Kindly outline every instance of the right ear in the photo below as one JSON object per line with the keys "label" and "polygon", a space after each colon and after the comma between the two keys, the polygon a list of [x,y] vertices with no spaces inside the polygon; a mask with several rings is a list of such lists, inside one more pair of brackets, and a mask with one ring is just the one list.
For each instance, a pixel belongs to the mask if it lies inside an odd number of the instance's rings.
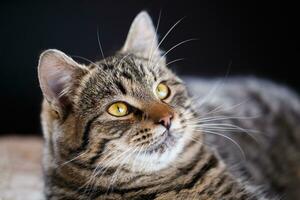
{"label": "right ear", "polygon": [[158,41],[158,37],[157,35],[155,26],[154,26],[150,16],[149,15],[146,11],[142,11],[136,16],[131,25],[124,45],[121,50],[122,53],[134,53],[134,54],[144,58],[159,61],[165,62],[165,60],[161,55],[161,51],[159,48]]}
{"label": "right ear", "polygon": [[77,63],[73,59],[62,52],[54,49],[50,49],[43,52],[40,56],[38,67],[38,76],[41,89],[44,97],[57,112],[59,113],[63,112],[65,108],[69,106],[70,102],[69,96],[68,96],[72,86],[72,84],[76,78],[81,74],[87,71],[87,70],[84,66]]}

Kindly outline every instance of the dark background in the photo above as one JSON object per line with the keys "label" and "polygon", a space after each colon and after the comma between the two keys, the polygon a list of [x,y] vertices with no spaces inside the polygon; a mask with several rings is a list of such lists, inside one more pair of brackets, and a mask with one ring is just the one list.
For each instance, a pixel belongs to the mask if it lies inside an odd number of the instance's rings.
{"label": "dark background", "polygon": [[[186,59],[174,65],[174,70],[181,75],[218,76],[224,76],[230,64],[230,75],[254,75],[280,82],[300,91],[300,84],[296,70],[288,61],[288,57],[283,57],[283,51],[289,51],[281,46],[290,42],[287,24],[282,15],[280,2],[252,1],[236,1],[226,0],[222,1],[210,0],[193,1],[173,0],[161,0],[149,1],[137,0],[135,1],[59,1],[55,2],[1,1],[0,6],[0,62],[1,68],[0,87],[1,119],[0,134],[7,133],[40,134],[39,114],[42,97],[38,83],[36,68],[39,54],[44,50],[50,48],[57,48],[71,55],[78,55],[93,60],[101,58],[97,40],[97,26],[100,30],[100,38],[104,51],[104,55],[108,55],[120,48],[124,41],[131,22],[136,14],[143,9],[148,11],[156,24],[160,10],[162,14],[159,29],[161,38],[176,21],[185,16],[185,18],[162,44],[162,48],[166,50],[185,39],[198,38],[198,40],[182,45],[168,55],[169,61],[179,58]],[[81,62],[85,61],[74,58]]]}

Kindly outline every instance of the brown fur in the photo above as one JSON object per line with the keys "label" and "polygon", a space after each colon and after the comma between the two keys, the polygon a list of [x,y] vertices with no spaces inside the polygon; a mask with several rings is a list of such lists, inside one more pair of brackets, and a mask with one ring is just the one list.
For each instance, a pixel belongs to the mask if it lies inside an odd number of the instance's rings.
{"label": "brown fur", "polygon": [[[213,150],[203,144],[203,134],[189,123],[199,117],[187,93],[187,89],[181,80],[168,69],[157,45],[155,30],[147,13],[141,12],[134,21],[124,46],[120,52],[97,63],[92,63],[88,66],[79,64],[63,53],[57,50],[47,50],[41,56],[39,64],[39,77],[42,91],[45,98],[43,103],[42,122],[45,141],[44,169],[45,175],[45,194],[48,199],[186,199],[246,199],[263,199],[262,195],[256,195],[253,188],[231,175],[223,162]],[[119,118],[111,115],[107,112],[107,108],[116,101],[126,102],[131,109],[129,114]],[[161,100],[157,97],[154,91],[158,84],[163,82],[170,88],[171,92],[167,99]],[[170,116],[171,126],[159,123],[161,119]]]}

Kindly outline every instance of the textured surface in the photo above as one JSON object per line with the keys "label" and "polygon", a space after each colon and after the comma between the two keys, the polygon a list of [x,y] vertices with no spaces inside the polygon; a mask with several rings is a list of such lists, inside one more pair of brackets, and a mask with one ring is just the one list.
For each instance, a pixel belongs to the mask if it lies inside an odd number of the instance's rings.
{"label": "textured surface", "polygon": [[42,139],[37,137],[28,137],[9,136],[5,137],[0,137],[0,200],[42,200],[42,171],[41,167],[42,145]]}

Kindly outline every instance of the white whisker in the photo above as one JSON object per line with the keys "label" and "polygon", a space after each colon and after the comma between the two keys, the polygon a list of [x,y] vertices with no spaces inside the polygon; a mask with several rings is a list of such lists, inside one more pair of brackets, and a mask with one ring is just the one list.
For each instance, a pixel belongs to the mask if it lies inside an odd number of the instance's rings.
{"label": "white whisker", "polygon": [[233,139],[226,135],[224,135],[220,133],[214,131],[204,130],[199,130],[202,131],[204,133],[208,133],[216,135],[223,137],[227,139],[237,146],[242,155],[244,161],[245,159],[246,161],[246,157],[244,152],[240,145]]}
{"label": "white whisker", "polygon": [[[123,155],[123,153],[130,151],[130,149],[126,151],[110,160],[105,160],[110,156],[116,152],[118,151],[112,151],[110,152],[104,157],[102,162],[106,162],[105,163],[102,167],[100,163],[99,163],[93,171],[89,180],[78,189],[80,189],[85,187],[86,189],[89,185],[93,185],[93,181],[94,182],[96,177],[104,168],[105,170],[104,174],[106,172],[108,167],[110,167],[111,164],[113,164],[113,160],[114,161],[119,158],[119,157]],[[101,166],[101,170],[97,172],[97,171]]]}
{"label": "white whisker", "polygon": [[167,66],[179,61],[185,60],[185,58],[178,58],[180,59],[176,59],[167,63],[166,66],[167,68]]}
{"label": "white whisker", "polygon": [[97,39],[99,46],[102,56],[102,57],[104,60],[107,66],[108,66],[108,64],[105,58],[104,54],[100,40],[99,31],[99,27],[97,27]]}
{"label": "white whisker", "polygon": [[155,68],[159,63],[166,55],[179,46],[188,42],[198,40],[195,38],[191,38],[193,39],[188,39],[178,43],[179,44],[177,44],[173,46],[160,57],[159,60],[154,64]]}
{"label": "white whisker", "polygon": [[151,44],[151,48],[149,54],[149,58],[147,64],[148,68],[149,66],[149,64],[152,59],[152,57],[154,53],[153,49],[154,47],[154,43],[156,39],[157,34],[160,22],[161,16],[161,9],[159,15],[159,16],[155,31],[155,35],[153,37]]}
{"label": "white whisker", "polygon": [[91,60],[81,56],[75,55],[69,55],[72,57],[79,58],[89,62],[89,63],[99,67],[100,66],[96,63],[92,61]]}
{"label": "white whisker", "polygon": [[125,157],[120,161],[119,165],[114,173],[111,178],[110,182],[108,186],[107,192],[109,192],[109,190],[111,186],[112,185],[113,185],[117,178],[118,174],[123,166],[124,166],[125,163],[126,165],[127,160],[140,148],[138,147],[137,147],[132,151]]}
{"label": "white whisker", "polygon": [[167,32],[159,43],[155,50],[154,49],[154,53],[156,50],[157,52],[160,46],[166,38],[175,27],[184,19],[184,17],[180,19],[167,31]]}
{"label": "white whisker", "polygon": [[58,166],[61,167],[73,161],[86,154],[88,153],[86,152],[84,152],[80,154],[69,160],[65,162]]}

